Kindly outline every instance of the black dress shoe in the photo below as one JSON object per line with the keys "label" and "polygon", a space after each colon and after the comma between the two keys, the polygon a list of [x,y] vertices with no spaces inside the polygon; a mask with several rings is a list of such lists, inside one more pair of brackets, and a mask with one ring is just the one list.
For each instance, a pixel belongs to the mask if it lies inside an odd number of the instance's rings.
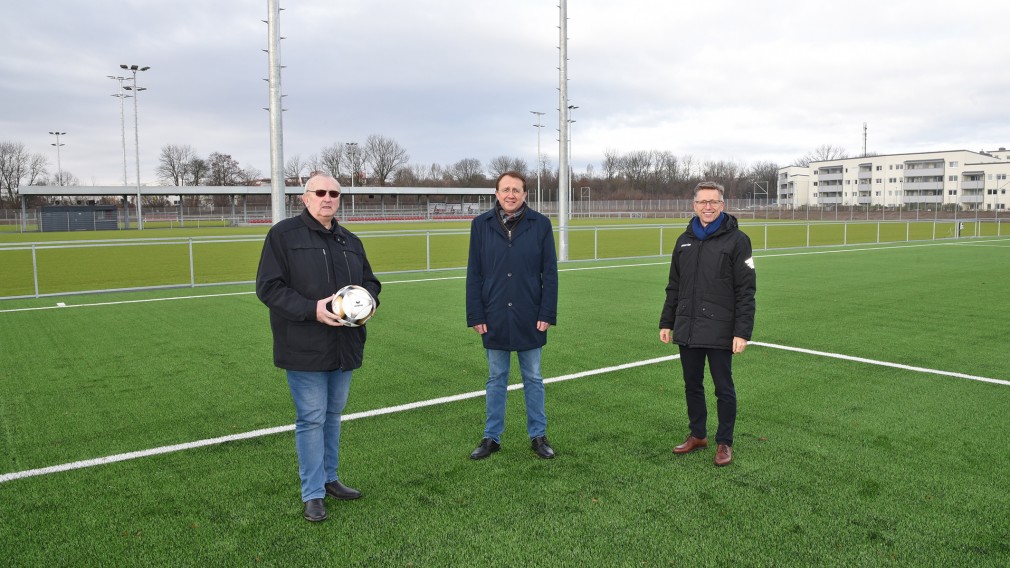
{"label": "black dress shoe", "polygon": [[325,488],[326,494],[329,496],[339,500],[351,500],[360,498],[363,494],[359,491],[344,485],[338,480],[326,483]]}
{"label": "black dress shoe", "polygon": [[324,500],[321,498],[316,498],[305,502],[303,515],[305,519],[311,522],[318,522],[326,520],[328,517],[324,504]]}
{"label": "black dress shoe", "polygon": [[531,447],[538,456],[544,459],[553,459],[555,455],[554,451],[549,444],[545,436],[540,436],[531,439]]}
{"label": "black dress shoe", "polygon": [[478,446],[470,455],[470,459],[478,460],[486,458],[492,453],[497,452],[500,448],[500,444],[489,438],[483,438]]}

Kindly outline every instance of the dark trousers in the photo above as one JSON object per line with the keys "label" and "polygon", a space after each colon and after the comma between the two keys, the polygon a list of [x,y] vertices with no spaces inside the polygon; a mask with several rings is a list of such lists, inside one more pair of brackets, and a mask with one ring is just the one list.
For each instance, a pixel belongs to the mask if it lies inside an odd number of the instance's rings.
{"label": "dark trousers", "polygon": [[703,381],[706,357],[715,387],[719,425],[716,435],[717,444],[732,445],[737,408],[735,390],[732,375],[732,351],[724,349],[700,348],[693,348],[680,345],[680,358],[683,370],[690,432],[696,438],[707,438],[707,411]]}

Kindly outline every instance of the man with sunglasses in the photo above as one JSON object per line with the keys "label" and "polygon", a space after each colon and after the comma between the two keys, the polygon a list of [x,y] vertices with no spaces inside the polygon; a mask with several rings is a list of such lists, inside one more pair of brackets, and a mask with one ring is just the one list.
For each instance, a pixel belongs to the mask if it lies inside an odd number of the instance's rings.
{"label": "man with sunglasses", "polygon": [[527,420],[527,429],[532,450],[539,458],[550,459],[555,455],[546,437],[545,395],[540,365],[542,347],[547,343],[547,329],[556,323],[558,279],[554,237],[550,220],[525,204],[527,195],[524,176],[511,170],[502,174],[496,181],[496,203],[493,209],[475,218],[471,224],[466,285],[466,323],[480,335],[487,354],[490,374],[486,384],[486,422],[482,440],[469,456],[473,460],[484,459],[499,450],[504,425],[511,352],[516,352],[522,378]]}
{"label": "man with sunglasses", "polygon": [[345,327],[327,307],[331,297],[342,287],[352,284],[364,287],[373,297],[377,306],[381,285],[373,273],[360,239],[337,222],[335,215],[339,207],[340,184],[329,175],[315,175],[308,180],[302,198],[305,208],[299,216],[283,220],[272,227],[266,236],[256,278],[256,295],[269,308],[275,366],[285,370],[296,413],[295,438],[305,519],[315,522],[327,519],[324,496],[342,500],[358,499],[362,493],[342,484],[337,476],[341,415],[347,400],[353,371],[362,365],[366,327]]}
{"label": "man with sunglasses", "polygon": [[664,343],[677,342],[683,372],[690,432],[684,442],[673,449],[674,454],[685,454],[707,447],[707,412],[703,380],[706,358],[714,384],[717,401],[718,427],[716,434],[717,451],[714,460],[716,467],[731,464],[733,439],[737,405],[732,373],[732,356],[744,351],[754,329],[756,280],[750,238],[738,228],[737,218],[724,212],[724,186],[714,182],[700,182],[694,192],[694,216],[674,246],[665,301],[660,320],[660,340]]}

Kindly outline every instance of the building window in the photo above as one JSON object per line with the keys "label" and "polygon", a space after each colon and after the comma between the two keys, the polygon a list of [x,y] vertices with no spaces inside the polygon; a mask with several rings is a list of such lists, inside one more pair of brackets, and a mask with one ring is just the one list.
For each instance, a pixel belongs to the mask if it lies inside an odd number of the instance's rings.
{"label": "building window", "polygon": [[957,176],[955,175],[951,175],[950,177],[949,175],[948,181],[952,182],[956,182],[957,180]]}
{"label": "building window", "polygon": [[816,197],[814,198],[818,197],[818,193],[816,192],[814,192],[813,195],[813,197]]}
{"label": "building window", "polygon": [[958,162],[956,161],[953,161],[949,162],[949,167],[953,168],[957,168],[958,166]]}
{"label": "building window", "polygon": [[814,181],[816,182],[813,182],[813,186],[816,187],[817,187],[818,183],[819,182]]}
{"label": "building window", "polygon": [[876,165],[876,171],[880,171],[882,170],[882,166],[878,165],[877,167]]}
{"label": "building window", "polygon": [[882,183],[882,178],[877,178],[875,182],[879,184]]}
{"label": "building window", "polygon": [[903,164],[898,164],[897,166],[896,164],[896,169],[901,170],[905,167],[904,166]]}
{"label": "building window", "polygon": [[1006,180],[1007,178],[1007,174],[997,174],[996,179],[999,180]]}
{"label": "building window", "polygon": [[845,184],[848,185],[851,183],[850,180],[845,180]]}
{"label": "building window", "polygon": [[957,195],[957,190],[949,190],[948,193],[948,195],[954,196]]}

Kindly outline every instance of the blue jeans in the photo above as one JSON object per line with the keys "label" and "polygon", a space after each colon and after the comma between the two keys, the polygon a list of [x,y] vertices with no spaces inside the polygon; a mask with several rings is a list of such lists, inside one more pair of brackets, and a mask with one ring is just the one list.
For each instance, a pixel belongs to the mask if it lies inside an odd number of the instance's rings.
{"label": "blue jeans", "polygon": [[[504,428],[506,401],[511,355],[510,351],[487,349],[489,368],[489,377],[486,387],[486,422],[484,437],[500,443],[500,438]],[[545,398],[543,381],[540,370],[541,348],[517,352],[523,384],[527,421],[527,430],[530,438],[545,436],[546,432]]]}
{"label": "blue jeans", "polygon": [[325,483],[337,480],[338,455],[342,413],[348,398],[352,371],[307,372],[287,370],[287,380],[296,410],[295,439],[301,483],[302,501],[325,497]]}

